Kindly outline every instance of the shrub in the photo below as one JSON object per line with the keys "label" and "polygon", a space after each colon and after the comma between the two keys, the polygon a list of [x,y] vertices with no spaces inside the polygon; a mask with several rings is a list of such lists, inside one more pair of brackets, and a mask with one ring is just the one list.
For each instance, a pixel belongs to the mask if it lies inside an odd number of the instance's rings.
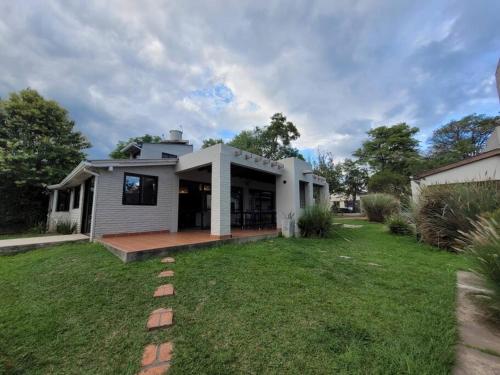
{"label": "shrub", "polygon": [[329,208],[323,205],[313,205],[305,209],[301,217],[299,218],[297,223],[302,237],[326,237],[331,234],[333,226],[333,216]]}
{"label": "shrub", "polygon": [[[471,223],[473,229],[467,233],[463,233],[458,245],[457,250],[463,250],[472,259],[475,272],[481,275],[493,292],[491,303],[491,307],[495,309],[497,314],[500,315],[500,222],[492,218],[481,217],[478,221]],[[500,210],[497,210],[497,215],[500,216]]]}
{"label": "shrub", "polygon": [[56,232],[62,234],[72,234],[76,232],[77,227],[76,223],[72,222],[68,220],[61,220],[57,222],[56,227]]}
{"label": "shrub", "polygon": [[397,213],[392,215],[385,221],[391,233],[399,235],[410,235],[414,232],[412,224],[409,221],[407,216],[402,213]]}
{"label": "shrub", "polygon": [[376,194],[371,194],[361,197],[361,203],[362,209],[366,214],[369,220],[377,222],[383,222],[391,215],[398,212],[400,207],[399,201],[393,196],[389,194],[379,193],[374,193]]}
{"label": "shrub", "polygon": [[472,229],[472,223],[482,213],[494,210],[500,206],[500,190],[496,183],[486,182],[473,182],[464,184],[444,185],[427,186],[422,189],[416,212],[416,218],[417,228],[422,240],[427,243],[442,248],[451,249],[454,245],[459,236],[459,231],[466,233]]}

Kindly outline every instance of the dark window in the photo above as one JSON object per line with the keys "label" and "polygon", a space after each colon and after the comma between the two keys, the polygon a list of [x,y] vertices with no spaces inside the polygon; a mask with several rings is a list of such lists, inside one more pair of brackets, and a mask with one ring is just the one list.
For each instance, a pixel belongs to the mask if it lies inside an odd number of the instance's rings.
{"label": "dark window", "polygon": [[168,153],[162,152],[162,159],[175,158],[177,158],[177,155],[172,154]]}
{"label": "dark window", "polygon": [[320,204],[321,202],[321,188],[323,188],[319,185],[314,184],[313,187],[313,197],[316,204]]}
{"label": "dark window", "polygon": [[300,208],[305,208],[306,206],[306,184],[308,183],[301,181],[299,181],[299,192],[300,198],[299,196],[300,202]]}
{"label": "dark window", "polygon": [[275,201],[273,192],[267,191],[253,190],[249,190],[250,198],[250,204],[251,210],[258,211],[270,211],[274,210],[274,205]]}
{"label": "dark window", "polygon": [[80,186],[78,186],[74,188],[73,209],[77,209],[79,208],[80,200]]}
{"label": "dark window", "polygon": [[157,205],[158,177],[135,174],[125,173],[124,180],[122,204],[127,205]]}
{"label": "dark window", "polygon": [[60,190],[58,191],[57,200],[56,211],[69,211],[70,201],[70,190]]}

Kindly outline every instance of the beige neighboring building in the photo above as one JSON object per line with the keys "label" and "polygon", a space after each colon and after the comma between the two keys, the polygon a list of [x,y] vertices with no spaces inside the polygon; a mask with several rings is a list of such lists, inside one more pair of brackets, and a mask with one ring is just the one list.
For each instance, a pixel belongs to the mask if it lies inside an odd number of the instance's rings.
{"label": "beige neighboring building", "polygon": [[271,160],[221,143],[195,152],[187,140],[182,139],[182,131],[172,130],[169,139],[157,144],[129,144],[122,151],[129,155],[129,159],[119,160],[90,160],[82,162],[58,184],[49,186],[51,192],[48,214],[48,230],[54,230],[58,222],[62,221],[75,223],[78,233],[88,234],[92,240],[108,235],[153,232],[174,232],[196,228],[209,230],[212,235],[222,238],[231,237],[231,228],[246,229],[281,228],[283,218],[290,213],[299,218],[304,209],[315,202],[328,200],[328,184],[323,177],[314,175],[310,164],[297,158]]}
{"label": "beige neighboring building", "polygon": [[[337,194],[335,193],[330,195],[330,205],[332,209],[343,210],[348,210],[352,212],[353,212],[352,201],[352,196],[348,196],[344,194]],[[362,194],[357,196],[356,201],[356,207],[360,212],[361,208],[361,203],[360,199],[365,194]]]}
{"label": "beige neighboring building", "polygon": [[418,201],[422,187],[430,185],[436,185],[462,183],[478,181],[486,181],[491,180],[496,181],[500,181],[500,125],[494,131],[490,137],[484,152],[472,157],[428,171],[422,173],[412,179],[411,185],[413,200]]}

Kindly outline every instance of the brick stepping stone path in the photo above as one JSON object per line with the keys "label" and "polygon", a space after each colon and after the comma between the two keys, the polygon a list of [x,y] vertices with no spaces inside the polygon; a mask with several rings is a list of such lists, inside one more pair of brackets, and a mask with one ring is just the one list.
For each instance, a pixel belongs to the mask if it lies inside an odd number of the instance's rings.
{"label": "brick stepping stone path", "polygon": [[[141,369],[138,375],[161,375],[166,374],[170,367],[170,362],[172,358],[173,345],[170,341],[159,345],[151,344],[145,347],[141,363]],[[152,330],[171,326],[173,323],[173,309],[160,308],[153,311],[149,317],[147,323],[147,330]],[[172,284],[165,284],[158,287],[154,293],[154,297],[174,296],[174,288]],[[175,272],[171,270],[164,270],[157,277],[173,277]],[[166,257],[161,260],[162,263],[175,263],[175,259],[171,257]]]}
{"label": "brick stepping stone path", "polygon": [[150,316],[148,320],[147,325],[148,330],[151,330],[171,326],[173,323],[173,313],[172,309],[159,308],[159,309],[153,311]]}
{"label": "brick stepping stone path", "polygon": [[144,351],[141,363],[142,368],[139,375],[160,375],[165,374],[168,370],[170,366],[170,361],[172,358],[173,345],[170,341],[159,345],[147,345]]}
{"label": "brick stepping stone path", "polygon": [[160,286],[159,286],[154,293],[154,297],[159,297],[170,296],[174,295],[174,288],[172,284],[165,284]]}
{"label": "brick stepping stone path", "polygon": [[171,257],[166,257],[162,259],[161,262],[164,263],[175,263],[175,259]]}
{"label": "brick stepping stone path", "polygon": [[173,277],[174,275],[174,271],[170,270],[164,270],[166,271],[162,271],[158,276],[159,277]]}

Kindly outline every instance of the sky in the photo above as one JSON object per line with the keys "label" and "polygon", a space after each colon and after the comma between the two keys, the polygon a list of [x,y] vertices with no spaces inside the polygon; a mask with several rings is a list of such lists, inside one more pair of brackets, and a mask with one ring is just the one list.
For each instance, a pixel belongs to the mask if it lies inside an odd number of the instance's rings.
{"label": "sky", "polygon": [[78,129],[88,137],[93,146],[88,152],[90,158],[104,158],[118,141],[147,133],[167,136],[170,129],[181,129],[197,148],[208,137],[230,138],[241,130],[266,125],[273,113],[282,112],[298,127],[302,137],[294,144],[308,157],[318,149],[331,152],[337,160],[350,156],[366,137],[366,132],[373,127],[404,122],[422,129],[418,136],[424,148],[432,130],[449,121],[471,113],[498,115],[500,108],[493,75],[500,55],[500,0],[459,1],[445,0],[427,1],[401,0],[255,1],[145,1],[70,1],[0,0],[0,98],[27,87],[38,90],[44,97],[56,100],[68,110]]}

